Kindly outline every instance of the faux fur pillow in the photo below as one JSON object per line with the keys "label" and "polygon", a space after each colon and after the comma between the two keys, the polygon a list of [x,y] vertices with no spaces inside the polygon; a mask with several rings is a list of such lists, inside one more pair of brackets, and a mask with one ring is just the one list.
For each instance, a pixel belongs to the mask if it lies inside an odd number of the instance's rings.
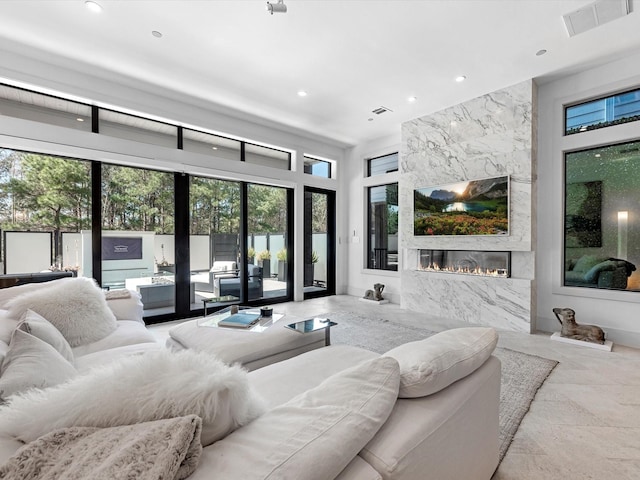
{"label": "faux fur pillow", "polygon": [[103,292],[97,285],[93,279],[81,277],[70,279],[64,282],[54,281],[47,284],[41,288],[23,294],[7,302],[7,308],[11,317],[20,319],[28,308],[44,317],[59,330],[72,347],[86,344],[100,340],[115,331],[117,327],[116,318],[108,306]]}
{"label": "faux fur pillow", "polygon": [[124,358],[102,368],[98,367],[61,385],[39,391],[34,390],[11,398],[7,405],[0,407],[0,433],[28,442],[59,428],[76,426],[108,427],[194,414],[203,419],[202,445],[210,444],[257,417],[264,412],[263,401],[251,390],[246,373],[240,366],[228,366],[210,354],[189,350],[174,352],[164,349]]}

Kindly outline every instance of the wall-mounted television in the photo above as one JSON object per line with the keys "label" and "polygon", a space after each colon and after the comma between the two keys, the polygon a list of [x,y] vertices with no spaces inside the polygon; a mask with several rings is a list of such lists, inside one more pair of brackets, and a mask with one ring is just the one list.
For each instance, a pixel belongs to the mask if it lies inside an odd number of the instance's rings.
{"label": "wall-mounted television", "polygon": [[414,235],[418,236],[455,235],[509,235],[509,176],[497,177],[459,182],[417,189],[414,192]]}

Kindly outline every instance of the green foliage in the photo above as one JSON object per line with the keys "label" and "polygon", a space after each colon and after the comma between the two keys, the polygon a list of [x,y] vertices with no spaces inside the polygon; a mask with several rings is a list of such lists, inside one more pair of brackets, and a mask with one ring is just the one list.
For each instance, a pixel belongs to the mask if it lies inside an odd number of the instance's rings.
{"label": "green foliage", "polygon": [[91,227],[91,163],[43,155],[3,150],[0,156],[0,210],[2,217],[0,223],[3,229],[11,228],[26,230],[80,231]]}
{"label": "green foliage", "polygon": [[262,251],[257,253],[256,256],[256,260],[261,261],[268,260],[271,258],[271,254],[269,250],[264,250]]}
{"label": "green foliage", "polygon": [[281,262],[283,262],[287,261],[287,249],[285,248],[281,248],[277,253],[277,260]]}
{"label": "green foliage", "polygon": [[317,252],[316,251],[312,251],[311,256],[311,263],[314,264],[318,262],[319,261],[319,257]]}
{"label": "green foliage", "polygon": [[508,222],[506,218],[491,212],[471,213],[473,212],[452,212],[416,218],[414,224],[414,235],[469,235],[506,234],[508,231]]}
{"label": "green foliage", "polygon": [[152,231],[158,234],[174,234],[174,176],[170,173],[112,165],[102,165],[102,228],[108,230],[121,230]]}
{"label": "green foliage", "polygon": [[190,212],[191,216],[190,229],[190,234],[229,233],[238,233],[240,223],[240,183],[192,176],[190,186]]}
{"label": "green foliage", "polygon": [[247,256],[250,261],[254,259],[256,254],[256,252],[254,248],[253,247],[249,247],[247,251]]}
{"label": "green foliage", "polygon": [[287,213],[286,190],[282,188],[260,185],[250,184],[248,190],[248,208],[249,212],[248,219],[248,227],[250,233],[281,233],[286,231],[287,227]]}

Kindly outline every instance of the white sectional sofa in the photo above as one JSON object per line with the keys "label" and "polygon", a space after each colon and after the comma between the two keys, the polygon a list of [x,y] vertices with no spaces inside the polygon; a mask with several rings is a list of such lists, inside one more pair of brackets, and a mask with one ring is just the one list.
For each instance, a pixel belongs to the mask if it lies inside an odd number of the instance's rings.
{"label": "white sectional sofa", "polygon": [[[193,480],[224,479],[316,479],[365,480],[384,479],[405,480],[490,479],[498,463],[498,414],[500,383],[500,361],[491,355],[498,337],[492,329],[474,328],[448,332],[392,350],[383,356],[356,347],[337,345],[319,349],[246,373],[251,390],[264,399],[266,413],[203,449],[196,471],[190,476]],[[146,329],[141,319],[142,307],[135,291],[131,298],[107,300],[107,304],[117,319],[117,329],[98,341],[73,347],[74,366],[82,376],[127,356],[164,349]],[[7,318],[7,311],[0,311],[0,354],[5,355],[18,320]],[[11,432],[0,430],[0,466],[23,445]],[[16,295],[46,287],[46,283],[0,290],[0,310]],[[11,404],[0,409],[0,424],[10,408]],[[353,407],[352,397],[370,395]],[[368,410],[376,398],[379,404],[374,414]],[[377,423],[368,423],[375,416]],[[61,387],[76,381],[72,379]]]}

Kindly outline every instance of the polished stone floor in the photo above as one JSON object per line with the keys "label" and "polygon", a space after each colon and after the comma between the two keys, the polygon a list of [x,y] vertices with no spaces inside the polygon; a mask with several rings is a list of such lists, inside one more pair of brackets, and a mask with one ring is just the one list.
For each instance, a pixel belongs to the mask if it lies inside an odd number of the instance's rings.
{"label": "polished stone floor", "polygon": [[[503,461],[492,480],[581,480],[585,479],[612,480],[640,480],[640,350],[615,345],[612,352],[603,351],[551,341],[548,334],[541,333],[533,335],[510,332],[500,332],[499,346],[556,360],[560,362],[538,392]],[[438,319],[405,310],[394,304],[379,305],[360,301],[358,297],[334,296],[298,302],[274,305],[274,311],[303,318],[338,311],[351,311],[423,327],[437,331],[464,325],[444,319]],[[171,325],[152,326],[153,331],[162,339]]]}

